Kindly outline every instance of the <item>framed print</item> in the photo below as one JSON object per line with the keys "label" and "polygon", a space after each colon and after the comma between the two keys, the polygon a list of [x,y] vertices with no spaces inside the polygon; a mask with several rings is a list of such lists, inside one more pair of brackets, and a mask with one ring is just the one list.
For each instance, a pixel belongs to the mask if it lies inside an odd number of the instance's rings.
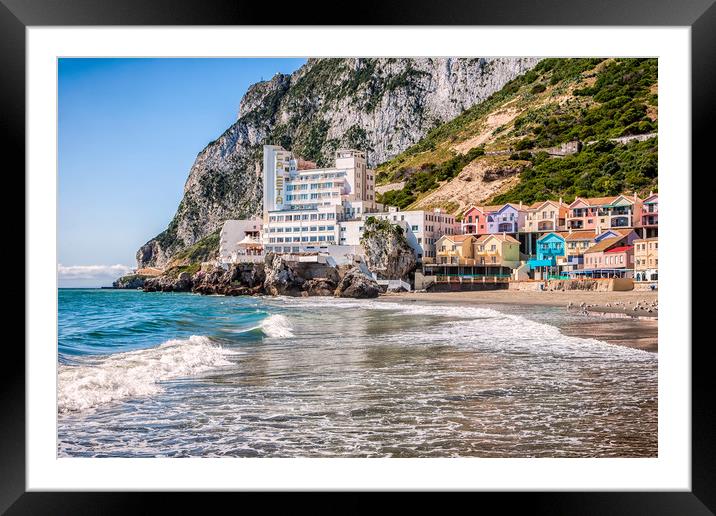
{"label": "framed print", "polygon": [[691,243],[703,236],[692,228],[692,159],[707,155],[712,106],[715,8],[707,2],[606,7],[589,4],[450,6],[435,9],[357,8],[355,25],[317,24],[303,12],[268,27],[257,7],[217,3],[197,18],[190,2],[165,10],[160,6],[2,1],[5,141],[23,152],[27,192],[26,345],[23,374],[7,375],[2,508],[12,514],[45,511],[83,512],[108,503],[119,513],[136,506],[136,494],[86,494],[81,491],[426,490],[455,491],[530,491],[517,498],[539,512],[648,513],[709,514],[713,507],[713,421],[708,394],[713,386],[703,348],[691,345]]}

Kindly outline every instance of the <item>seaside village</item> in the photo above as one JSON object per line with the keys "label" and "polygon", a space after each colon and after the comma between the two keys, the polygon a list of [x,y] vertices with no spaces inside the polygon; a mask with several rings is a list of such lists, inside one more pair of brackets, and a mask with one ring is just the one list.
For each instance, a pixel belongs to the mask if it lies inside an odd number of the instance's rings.
{"label": "seaside village", "polygon": [[386,220],[401,227],[417,261],[414,284],[409,285],[397,278],[383,278],[384,282],[398,281],[406,290],[443,286],[442,290],[470,290],[472,286],[488,283],[530,282],[544,288],[545,280],[606,279],[628,291],[639,285],[654,290],[658,279],[658,194],[652,193],[643,199],[633,193],[594,198],[577,198],[567,205],[561,198],[528,204],[516,203],[487,206],[474,205],[465,210],[460,220],[440,209],[403,211],[376,203],[375,172],[368,169],[364,152],[350,149],[336,151],[334,167],[317,169],[315,164],[298,159],[280,146],[265,145],[263,159],[263,216],[244,220],[227,220],[221,230],[219,258],[221,264],[262,261],[266,253],[290,255],[294,260],[339,263],[360,260],[363,226],[369,217]]}

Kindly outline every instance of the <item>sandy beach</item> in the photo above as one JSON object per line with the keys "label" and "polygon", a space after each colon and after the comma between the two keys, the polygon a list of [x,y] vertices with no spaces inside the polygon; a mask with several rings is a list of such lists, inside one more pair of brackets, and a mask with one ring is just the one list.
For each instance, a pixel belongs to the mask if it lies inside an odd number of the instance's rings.
{"label": "sandy beach", "polygon": [[[387,293],[380,297],[386,300],[405,300],[435,303],[494,305],[506,304],[526,306],[553,306],[585,315],[577,322],[560,327],[564,334],[586,338],[593,338],[614,344],[655,352],[658,350],[658,309],[651,312],[638,308],[635,312],[634,307],[648,305],[657,300],[658,293],[649,291],[605,292],[581,291],[519,291],[497,290],[495,291],[453,292],[432,293],[420,292]],[[573,308],[567,308],[570,302]],[[587,306],[580,308],[582,303]]]}

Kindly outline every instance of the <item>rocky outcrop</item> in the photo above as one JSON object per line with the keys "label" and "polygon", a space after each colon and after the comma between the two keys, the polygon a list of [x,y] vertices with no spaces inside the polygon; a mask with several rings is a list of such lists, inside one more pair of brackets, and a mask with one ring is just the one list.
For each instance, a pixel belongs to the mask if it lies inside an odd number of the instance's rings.
{"label": "rocky outcrop", "polygon": [[144,284],[143,289],[146,292],[190,292],[193,285],[192,275],[186,272],[180,272],[177,276],[163,275],[147,279]]}
{"label": "rocky outcrop", "polygon": [[280,144],[302,157],[323,166],[333,163],[333,152],[340,147],[353,147],[366,151],[370,165],[374,166],[393,157],[415,143],[437,124],[447,121],[499,90],[509,81],[534,66],[539,58],[470,58],[378,59],[351,58],[347,59],[312,59],[291,75],[276,74],[271,80],[258,83],[249,88],[241,102],[237,121],[197,156],[184,187],[184,196],[173,219],[166,230],[140,248],[136,255],[138,267],[165,266],[174,255],[217,229],[226,219],[247,217],[261,212],[262,192],[261,164],[263,144]]}
{"label": "rocky outcrop", "polygon": [[363,272],[357,266],[337,268],[326,264],[311,262],[288,261],[279,255],[269,254],[263,263],[232,264],[226,269],[219,267],[211,267],[207,270],[200,270],[192,275],[187,272],[171,273],[147,279],[144,283],[143,290],[147,292],[191,292],[209,295],[226,295],[231,296],[244,295],[329,296],[365,298],[376,297],[379,292],[377,283]]}
{"label": "rocky outcrop", "polygon": [[326,278],[319,278],[307,280],[303,283],[301,295],[304,297],[315,296],[333,296],[337,287],[336,281]]}
{"label": "rocky outcrop", "polygon": [[415,253],[408,243],[404,234],[404,229],[398,225],[372,217],[368,217],[365,224],[361,244],[365,252],[365,261],[369,269],[382,279],[407,279],[410,273],[415,269],[416,263]]}
{"label": "rocky outcrop", "polygon": [[271,296],[284,295],[293,296],[300,295],[305,279],[297,274],[293,268],[279,255],[271,253],[265,257],[265,279],[263,285],[264,291]]}
{"label": "rocky outcrop", "polygon": [[134,274],[123,276],[113,282],[112,286],[116,289],[138,289],[143,287],[147,278],[148,277]]}
{"label": "rocky outcrop", "polygon": [[240,295],[256,295],[263,294],[263,284],[265,277],[263,264],[233,264],[226,270],[220,267],[216,267],[207,271],[199,271],[192,277],[192,291],[201,294],[215,294],[235,296]]}
{"label": "rocky outcrop", "polygon": [[346,272],[340,281],[334,293],[335,297],[343,297],[363,299],[364,298],[376,298],[380,293],[380,288],[376,282],[357,267],[354,267]]}

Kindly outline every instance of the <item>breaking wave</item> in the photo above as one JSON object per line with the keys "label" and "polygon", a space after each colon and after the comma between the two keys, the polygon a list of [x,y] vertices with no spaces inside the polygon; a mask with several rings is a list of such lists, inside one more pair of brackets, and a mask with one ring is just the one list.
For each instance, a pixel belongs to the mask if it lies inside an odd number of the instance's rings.
{"label": "breaking wave", "polygon": [[286,338],[294,336],[287,317],[277,314],[268,317],[261,322],[260,326],[262,331],[267,337],[278,338]]}
{"label": "breaking wave", "polygon": [[58,372],[58,412],[80,411],[115,401],[133,397],[150,396],[162,391],[160,382],[182,377],[193,376],[206,371],[230,364],[225,356],[236,353],[219,346],[206,337],[193,335],[187,339],[170,340],[154,348],[115,354],[89,365],[60,365]]}

